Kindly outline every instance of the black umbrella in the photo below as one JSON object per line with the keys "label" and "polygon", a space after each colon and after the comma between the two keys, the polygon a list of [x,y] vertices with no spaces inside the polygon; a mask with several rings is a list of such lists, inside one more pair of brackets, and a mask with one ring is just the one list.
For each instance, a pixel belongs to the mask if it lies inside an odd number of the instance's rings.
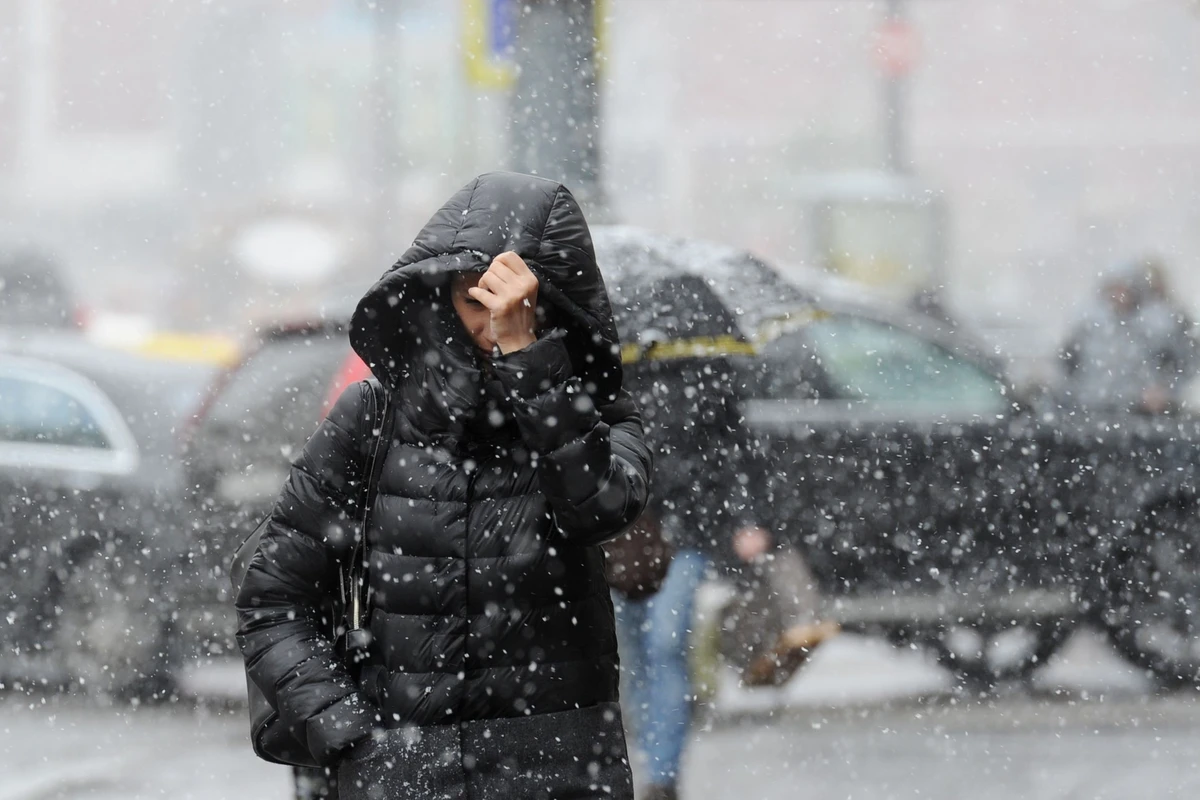
{"label": "black umbrella", "polygon": [[635,228],[598,226],[592,229],[596,254],[608,288],[627,361],[637,360],[651,347],[657,357],[752,354],[751,342],[762,322],[811,303],[812,298],[750,253],[723,245],[659,235]]}

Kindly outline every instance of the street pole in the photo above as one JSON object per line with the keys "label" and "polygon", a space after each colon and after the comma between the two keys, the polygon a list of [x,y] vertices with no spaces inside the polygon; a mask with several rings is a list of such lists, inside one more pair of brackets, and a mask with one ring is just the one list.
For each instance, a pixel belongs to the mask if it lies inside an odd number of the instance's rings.
{"label": "street pole", "polygon": [[[900,174],[908,171],[906,132],[906,78],[901,69],[888,69],[884,86],[884,118],[886,145],[886,166],[889,172]],[[895,28],[906,24],[904,0],[887,0],[885,27]]]}
{"label": "street pole", "polygon": [[392,210],[399,173],[399,158],[396,130],[398,115],[396,92],[397,87],[395,58],[398,47],[398,36],[401,0],[379,0],[373,7],[374,20],[372,42],[371,99],[371,159],[367,166],[370,178],[371,196],[369,240],[375,257],[387,259],[396,239],[392,227]]}
{"label": "street pole", "polygon": [[592,0],[526,0],[520,11],[516,29],[516,82],[510,101],[510,136],[511,162],[515,170],[561,181],[573,191],[589,218],[596,222],[607,220],[608,211],[601,183],[600,129],[596,61],[596,3]]}

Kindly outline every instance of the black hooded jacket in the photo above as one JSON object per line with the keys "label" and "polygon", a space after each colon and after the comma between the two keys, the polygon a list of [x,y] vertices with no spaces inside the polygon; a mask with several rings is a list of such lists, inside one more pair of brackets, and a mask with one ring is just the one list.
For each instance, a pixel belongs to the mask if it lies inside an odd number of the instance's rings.
{"label": "black hooded jacket", "polygon": [[[336,590],[338,564],[352,548],[353,499],[364,468],[366,385],[350,386],[297,458],[237,599],[240,638],[251,677],[315,753],[333,764],[376,729],[378,734],[349,755],[353,762],[368,748],[383,754],[416,729],[440,750],[405,760],[420,769],[403,782],[406,797],[438,796],[431,787],[464,787],[470,797],[594,796],[570,791],[592,785],[596,796],[627,796],[628,773],[617,705],[618,657],[601,543],[627,529],[646,506],[650,460],[636,406],[623,388],[619,341],[584,217],[569,191],[554,181],[498,172],[482,176],[463,188],[432,218],[403,257],[364,296],[352,320],[351,343],[392,397],[396,430],[383,466],[367,540],[372,646],[366,665],[355,676],[339,661],[315,619],[318,598]],[[494,256],[508,249],[522,256],[539,279],[539,302],[549,307],[556,326],[528,348],[488,361],[478,357],[449,300],[449,276],[457,270],[484,271]],[[540,775],[540,783],[523,788],[518,774]]]}

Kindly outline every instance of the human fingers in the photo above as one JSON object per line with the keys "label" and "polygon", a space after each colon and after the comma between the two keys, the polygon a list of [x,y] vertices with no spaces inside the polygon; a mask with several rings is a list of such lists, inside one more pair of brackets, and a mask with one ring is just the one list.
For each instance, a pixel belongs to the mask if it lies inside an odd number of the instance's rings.
{"label": "human fingers", "polygon": [[514,287],[517,282],[517,276],[509,268],[499,261],[494,261],[488,269],[483,275],[480,280],[481,284],[486,282],[492,286],[497,288]]}
{"label": "human fingers", "polygon": [[506,251],[493,258],[492,266],[500,265],[518,276],[533,275],[527,264],[517,253],[511,251]]}
{"label": "human fingers", "polygon": [[[524,295],[529,294],[537,288],[537,279],[521,259],[514,254],[509,253],[495,258],[487,271],[498,281]],[[504,255],[512,256],[507,260]]]}
{"label": "human fingers", "polygon": [[524,260],[514,253],[508,251],[495,258],[488,269],[505,283],[517,287],[525,295],[532,294],[538,287],[538,280]]}
{"label": "human fingers", "polygon": [[537,295],[539,284],[535,275],[520,261],[523,272],[517,270],[511,262],[506,262],[497,258],[480,279],[480,285],[484,286],[496,293],[517,300],[527,300],[531,305]]}
{"label": "human fingers", "polygon": [[520,289],[512,279],[500,273],[492,267],[480,277],[478,286],[486,289],[496,295],[503,298],[512,298],[520,295]]}
{"label": "human fingers", "polygon": [[481,304],[490,311],[498,310],[505,307],[506,303],[504,298],[489,290],[481,285],[467,288],[467,294]]}

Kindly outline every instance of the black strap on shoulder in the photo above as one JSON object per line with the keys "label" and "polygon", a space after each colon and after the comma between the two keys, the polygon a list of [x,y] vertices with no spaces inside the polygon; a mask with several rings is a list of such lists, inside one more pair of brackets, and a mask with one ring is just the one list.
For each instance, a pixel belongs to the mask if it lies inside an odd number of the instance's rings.
{"label": "black strap on shoulder", "polygon": [[351,630],[361,628],[366,602],[366,583],[365,576],[367,564],[366,538],[372,510],[378,491],[378,485],[384,461],[392,440],[394,425],[394,416],[388,393],[376,379],[371,378],[366,380],[369,399],[370,417],[372,424],[372,443],[364,472],[361,493],[360,520],[355,535],[355,542],[349,563],[347,611],[347,621]]}

